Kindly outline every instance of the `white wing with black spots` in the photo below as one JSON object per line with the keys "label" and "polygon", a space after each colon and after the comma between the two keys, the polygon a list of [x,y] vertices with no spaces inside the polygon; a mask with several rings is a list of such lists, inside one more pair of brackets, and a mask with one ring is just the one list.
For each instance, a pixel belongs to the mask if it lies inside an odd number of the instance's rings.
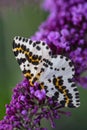
{"label": "white wing with black spots", "polygon": [[[43,74],[40,76],[39,81],[39,82],[43,83],[44,80],[44,84],[47,94],[48,97],[52,97],[60,102],[63,106],[74,107],[78,107],[80,104],[79,98],[79,94],[77,88],[75,84],[72,80],[72,79],[74,76],[75,72],[73,64],[70,59],[69,59],[64,56],[58,55],[59,56],[54,55],[56,56],[51,56],[51,58],[52,66],[49,65],[45,70]],[[62,97],[61,95],[62,93]]]}
{"label": "white wing with black spots", "polygon": [[51,52],[49,47],[42,41],[33,41],[29,39],[21,37],[17,36],[19,37],[15,37],[13,41],[13,51],[16,58],[19,64],[21,69],[24,74],[24,76],[28,78],[31,82],[32,86],[34,82],[37,81],[44,69],[42,69],[43,64],[43,60],[46,56],[47,57],[50,59],[50,54]]}
{"label": "white wing with black spots", "polygon": [[15,37],[13,43],[13,51],[16,58],[23,73],[26,78],[29,79],[30,84],[33,86],[35,82],[38,82],[40,84],[40,88],[46,90],[46,95],[49,97],[51,97],[59,103],[64,107],[79,107],[80,103],[79,98],[79,94],[77,88],[75,84],[72,80],[74,76],[75,72],[73,64],[71,61],[71,60],[64,56],[60,55],[52,55],[51,51],[47,44],[45,42],[41,41],[33,41],[29,39],[21,37],[17,36],[19,37]]}

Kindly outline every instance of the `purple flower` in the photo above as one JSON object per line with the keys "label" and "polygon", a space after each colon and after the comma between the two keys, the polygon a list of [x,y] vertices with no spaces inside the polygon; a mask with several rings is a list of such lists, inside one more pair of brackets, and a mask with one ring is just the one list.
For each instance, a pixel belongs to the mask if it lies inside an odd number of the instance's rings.
{"label": "purple flower", "polygon": [[[41,120],[45,118],[46,119],[50,121],[51,125],[54,129],[54,126],[55,128],[54,119],[59,119],[62,113],[63,114],[68,115],[70,114],[66,112],[61,112],[63,111],[59,110],[60,106],[57,102],[55,102],[50,98],[46,97],[45,92],[44,90],[38,90],[38,84],[36,84],[36,86],[31,87],[28,80],[27,79],[23,79],[25,80],[23,81],[16,86],[13,91],[13,94],[12,99],[9,105],[6,105],[6,115],[2,121],[0,121],[0,130],[7,130],[5,129],[13,130],[17,130],[15,129],[22,130],[24,129],[29,130],[47,130],[46,128],[42,128],[41,125]],[[33,94],[32,92],[33,89]]]}
{"label": "purple flower", "polygon": [[[44,40],[50,47],[53,52],[54,53],[58,54],[62,54],[69,57],[73,62],[75,67],[76,72],[76,76],[75,80],[78,84],[83,85],[84,88],[87,88],[87,82],[81,76],[86,70],[87,72],[87,1],[85,0],[48,0],[44,0],[42,7],[47,11],[49,12],[49,16],[48,16],[47,20],[40,25],[39,29],[32,38],[33,39]],[[82,82],[79,82],[83,80],[83,84],[80,83]]]}

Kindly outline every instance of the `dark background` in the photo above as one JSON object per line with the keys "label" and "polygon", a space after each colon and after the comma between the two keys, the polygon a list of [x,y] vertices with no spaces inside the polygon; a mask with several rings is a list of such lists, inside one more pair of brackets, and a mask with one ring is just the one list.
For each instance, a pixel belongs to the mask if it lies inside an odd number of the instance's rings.
{"label": "dark background", "polygon": [[[2,12],[0,12],[0,119],[3,119],[3,117],[5,114],[5,104],[9,104],[10,100],[11,100],[12,90],[16,85],[18,83],[23,79],[22,74],[20,69],[16,61],[12,51],[12,43],[14,36],[18,36],[17,35],[25,37],[29,37],[33,35],[37,30],[41,22],[45,20],[48,14],[40,9],[38,6],[39,5],[31,6],[23,6],[19,9],[15,9],[9,8],[6,9]],[[71,109],[67,108],[63,109],[66,111],[70,111],[72,112],[72,116],[71,117],[67,117],[63,115],[62,116],[60,120],[56,120],[56,126],[55,130],[87,130],[87,90],[83,89],[84,88],[79,87],[81,103],[81,105],[80,107],[76,109]],[[44,121],[42,122],[43,126],[49,127],[49,130],[51,130],[50,125],[47,121]]]}

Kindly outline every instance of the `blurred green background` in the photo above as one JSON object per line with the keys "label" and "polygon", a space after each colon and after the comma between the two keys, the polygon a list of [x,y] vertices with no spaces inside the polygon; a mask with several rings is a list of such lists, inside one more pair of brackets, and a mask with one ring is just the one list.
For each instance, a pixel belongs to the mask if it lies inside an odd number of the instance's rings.
{"label": "blurred green background", "polygon": [[[19,9],[15,10],[10,8],[4,10],[6,11],[0,12],[0,119],[3,119],[3,117],[5,114],[5,104],[9,104],[10,100],[11,100],[12,90],[13,87],[22,80],[22,74],[16,61],[12,51],[12,43],[14,36],[18,35],[20,36],[29,37],[34,34],[37,30],[40,23],[46,19],[47,15],[47,14],[38,7],[38,5],[32,6],[23,6]],[[71,117],[61,116],[63,117],[59,120],[56,120],[56,127],[54,130],[78,130],[87,130],[87,90],[80,88],[79,87],[81,102],[81,107],[80,107],[76,109],[70,109],[68,108],[64,110],[69,111],[73,112]],[[43,122],[43,125],[49,128],[49,130],[52,130],[50,127],[50,124],[46,121],[47,122]]]}

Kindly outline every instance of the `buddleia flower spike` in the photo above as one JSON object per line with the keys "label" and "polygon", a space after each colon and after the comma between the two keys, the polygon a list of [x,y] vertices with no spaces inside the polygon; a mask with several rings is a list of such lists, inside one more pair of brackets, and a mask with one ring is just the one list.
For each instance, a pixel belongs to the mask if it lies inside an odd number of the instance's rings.
{"label": "buddleia flower spike", "polygon": [[59,55],[53,55],[51,50],[47,44],[45,42],[41,41],[33,41],[33,40],[18,36],[14,38],[13,43],[13,51],[19,65],[25,77],[23,81],[16,85],[16,86],[13,90],[12,100],[11,101],[9,105],[6,105],[6,115],[2,121],[0,121],[0,130],[29,130],[47,130],[47,128],[42,128],[43,119],[49,120],[52,128],[56,128],[55,127],[54,119],[60,119],[61,115],[63,115],[70,116],[70,112],[68,112],[62,111],[62,108],[66,107],[75,108],[80,106],[79,95],[77,88],[73,80],[75,73],[74,65],[73,64],[71,60],[65,56]]}

